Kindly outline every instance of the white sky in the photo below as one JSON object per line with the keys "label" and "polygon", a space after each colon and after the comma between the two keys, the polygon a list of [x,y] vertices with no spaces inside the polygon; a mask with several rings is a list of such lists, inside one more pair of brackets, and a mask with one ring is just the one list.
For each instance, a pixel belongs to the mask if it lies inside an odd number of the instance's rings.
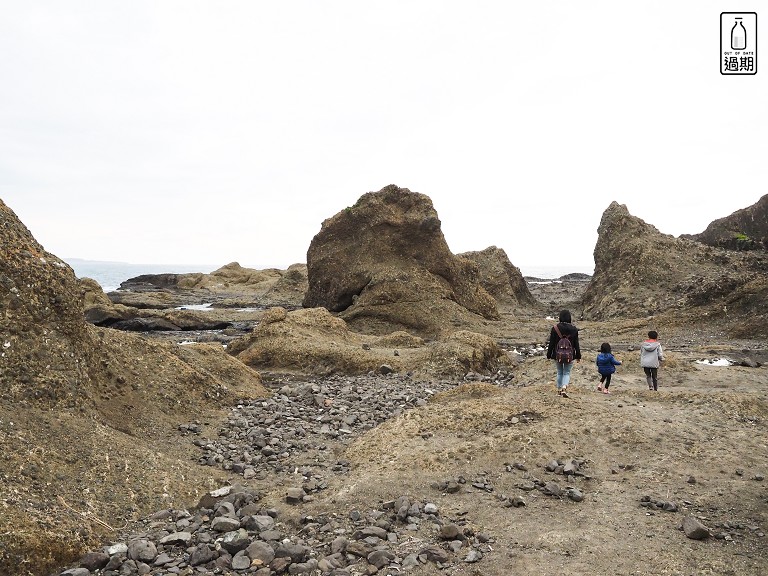
{"label": "white sky", "polygon": [[[391,183],[431,196],[453,253],[501,246],[516,266],[590,266],[601,214],[614,199],[665,234],[699,233],[713,220],[755,203],[768,189],[768,39],[758,46],[758,73],[754,76],[721,76],[719,69],[720,12],[757,11],[760,38],[768,38],[768,7],[755,1],[619,2],[527,1],[230,1],[0,0],[0,195],[48,250],[61,257],[151,263],[258,264],[283,267],[306,260],[306,251],[321,222],[368,193]],[[571,252],[564,255],[555,236],[566,236]]]}

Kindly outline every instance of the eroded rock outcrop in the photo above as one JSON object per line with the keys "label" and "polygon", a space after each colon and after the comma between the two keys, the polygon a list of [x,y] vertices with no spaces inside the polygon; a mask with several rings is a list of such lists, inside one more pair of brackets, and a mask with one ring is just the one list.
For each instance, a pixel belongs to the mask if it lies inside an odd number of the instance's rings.
{"label": "eroded rock outcrop", "polygon": [[127,319],[136,316],[138,311],[129,307],[120,304],[116,304],[112,302],[97,281],[90,278],[81,278],[80,283],[83,294],[84,315],[86,320],[90,323],[99,326],[108,326],[118,321]]}
{"label": "eroded rock outcrop", "polygon": [[768,195],[764,195],[758,202],[751,206],[737,211],[728,216],[716,220],[710,223],[702,233],[682,236],[684,238],[691,239],[712,246],[735,250],[768,250]]}
{"label": "eroded rock outcrop", "polygon": [[764,319],[768,312],[768,256],[761,252],[743,252],[721,249],[661,233],[653,226],[630,214],[625,206],[614,202],[604,211],[598,231],[599,237],[594,251],[595,273],[583,296],[583,314],[586,319],[637,318],[661,314],[688,315],[688,321],[703,323],[719,323],[735,337],[754,337],[768,333]]}
{"label": "eroded rock outcrop", "polygon": [[[4,501],[5,508],[0,523],[0,573],[16,573],[21,565],[25,572],[42,574],[76,554],[110,525],[120,525],[137,510],[151,511],[167,505],[167,500],[196,492],[187,483],[204,481],[185,456],[168,449],[167,436],[181,420],[198,417],[201,401],[215,409],[230,398],[241,395],[267,394],[258,374],[225,353],[220,345],[175,346],[112,330],[95,328],[84,320],[84,289],[67,263],[44,250],[9,207],[0,200],[0,400],[0,434],[5,456],[0,464],[4,493],[16,495]],[[89,510],[82,515],[73,511],[74,503]],[[121,462],[110,466],[109,457]]]}
{"label": "eroded rock outcrop", "polygon": [[232,322],[212,315],[205,311],[198,311],[174,307],[159,309],[152,307],[144,307],[138,308],[112,302],[94,279],[82,278],[80,284],[84,291],[84,316],[87,321],[97,326],[108,327],[126,331],[143,332],[163,331],[172,332],[210,330],[223,330],[232,326]]}
{"label": "eroded rock outcrop", "polygon": [[429,342],[403,331],[377,336],[360,334],[350,330],[345,321],[333,315],[325,308],[311,308],[289,312],[280,307],[269,309],[252,333],[231,343],[228,351],[253,368],[261,371],[292,372],[317,375],[340,374],[354,375],[377,371],[386,365],[390,371],[428,376],[462,377],[470,371],[487,374],[512,367],[511,360],[491,337],[460,329],[435,342]]}
{"label": "eroded rock outcrop", "polygon": [[423,334],[439,334],[454,320],[460,322],[462,317],[472,314],[488,319],[499,319],[495,301],[482,286],[477,264],[451,253],[441,231],[441,223],[429,197],[391,184],[377,192],[365,193],[354,206],[345,209],[323,222],[321,230],[312,240],[307,255],[308,289],[303,305],[308,308],[324,307],[354,324],[374,326],[377,331],[386,332],[401,326]]}
{"label": "eroded rock outcrop", "polygon": [[504,250],[495,246],[491,246],[481,251],[466,252],[458,255],[470,260],[478,266],[480,283],[486,291],[498,301],[506,304],[528,306],[534,305],[536,301],[529,289],[520,269],[512,264]]}
{"label": "eroded rock outcrop", "polygon": [[112,302],[139,308],[150,308],[159,309],[199,302],[210,302],[214,307],[283,306],[291,308],[300,307],[307,289],[307,266],[301,263],[291,265],[285,270],[270,268],[261,270],[243,267],[238,262],[232,262],[210,273],[152,274],[137,276],[122,283],[119,291],[112,292],[108,295]]}
{"label": "eroded rock outcrop", "polygon": [[91,380],[87,367],[92,363],[89,336],[82,315],[82,299],[81,288],[71,269],[64,261],[45,251],[11,210],[0,200],[0,236],[3,253],[0,259],[0,333],[2,337],[2,369],[0,373],[0,392],[5,401],[13,402],[26,397],[45,396],[54,400],[78,403],[86,393],[83,384]]}

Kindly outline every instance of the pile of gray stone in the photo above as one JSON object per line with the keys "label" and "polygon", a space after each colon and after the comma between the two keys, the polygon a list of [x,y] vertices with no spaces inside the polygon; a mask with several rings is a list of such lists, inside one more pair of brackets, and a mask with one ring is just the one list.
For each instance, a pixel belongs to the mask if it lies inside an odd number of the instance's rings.
{"label": "pile of gray stone", "polygon": [[201,429],[198,423],[182,424],[179,429],[182,433],[198,435],[192,442],[201,449],[199,464],[219,467],[240,474],[246,479],[262,479],[272,473],[294,473],[299,470],[310,485],[309,493],[322,487],[321,477],[327,473],[346,473],[349,462],[335,459],[330,448],[334,443],[347,443],[367,431],[409,409],[425,405],[430,397],[439,392],[457,386],[456,382],[437,381],[425,382],[412,380],[408,375],[391,374],[374,374],[357,377],[339,376],[295,382],[279,381],[272,385],[276,391],[271,397],[252,399],[238,404],[219,428],[215,439],[198,436]]}
{"label": "pile of gray stone", "polygon": [[[457,565],[475,563],[491,550],[492,537],[473,531],[466,518],[444,519],[437,505],[427,500],[418,500],[403,496],[368,510],[354,510],[315,517],[303,515],[283,521],[276,509],[263,505],[259,491],[237,486],[228,486],[205,495],[195,510],[164,510],[147,519],[144,531],[134,533],[123,540],[81,557],[79,566],[62,571],[59,576],[135,576],[190,576],[203,574],[271,576],[281,574],[320,574],[332,576],[354,576],[408,572],[429,562],[442,570]],[[286,503],[297,504],[296,495],[286,493]]]}
{"label": "pile of gray stone", "polygon": [[[252,574],[263,576],[280,574],[371,575],[383,570],[405,572],[430,562],[443,569],[453,564],[478,562],[490,549],[491,537],[473,532],[466,518],[445,519],[430,499],[402,497],[366,511],[354,510],[317,517],[279,518],[278,510],[261,502],[262,495],[251,487],[225,487],[204,497],[194,511],[166,509],[145,520],[145,531],[134,531],[119,542],[82,557],[78,567],[61,572],[61,576],[128,576],[139,575]],[[347,442],[384,421],[414,407],[422,406],[436,393],[458,385],[453,381],[419,382],[406,375],[373,373],[362,377],[339,376],[298,381],[278,380],[272,383],[273,396],[240,402],[218,428],[216,438],[202,437],[203,426],[199,421],[179,425],[179,433],[194,437],[193,443],[201,448],[200,464],[221,467],[243,476],[244,480],[290,476],[292,485],[285,490],[284,503],[297,506],[313,499],[312,494],[327,487],[324,478],[327,473],[345,474],[350,463],[333,458],[335,444]],[[297,477],[302,479],[301,487],[294,484]]]}

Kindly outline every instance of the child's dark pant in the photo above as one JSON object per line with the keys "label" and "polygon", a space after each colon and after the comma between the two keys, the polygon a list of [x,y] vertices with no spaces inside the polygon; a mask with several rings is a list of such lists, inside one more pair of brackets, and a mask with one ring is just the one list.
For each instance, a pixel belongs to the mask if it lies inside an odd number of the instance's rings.
{"label": "child's dark pant", "polygon": [[658,368],[652,367],[644,367],[644,371],[646,376],[646,380],[649,387],[649,389],[658,390]]}

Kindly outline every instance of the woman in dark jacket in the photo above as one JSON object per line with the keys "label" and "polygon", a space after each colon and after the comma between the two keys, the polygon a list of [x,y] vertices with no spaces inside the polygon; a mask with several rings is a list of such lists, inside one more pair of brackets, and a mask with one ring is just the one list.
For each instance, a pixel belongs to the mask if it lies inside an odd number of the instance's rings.
{"label": "woman in dark jacket", "polygon": [[571,323],[572,317],[569,310],[562,310],[559,315],[559,323],[551,329],[547,352],[547,359],[554,359],[557,369],[557,390],[559,395],[567,398],[566,389],[570,381],[571,370],[573,366],[573,362],[564,363],[556,361],[556,346],[561,337],[565,337],[569,339],[573,348],[573,360],[580,361],[581,357],[578,334],[579,329]]}

